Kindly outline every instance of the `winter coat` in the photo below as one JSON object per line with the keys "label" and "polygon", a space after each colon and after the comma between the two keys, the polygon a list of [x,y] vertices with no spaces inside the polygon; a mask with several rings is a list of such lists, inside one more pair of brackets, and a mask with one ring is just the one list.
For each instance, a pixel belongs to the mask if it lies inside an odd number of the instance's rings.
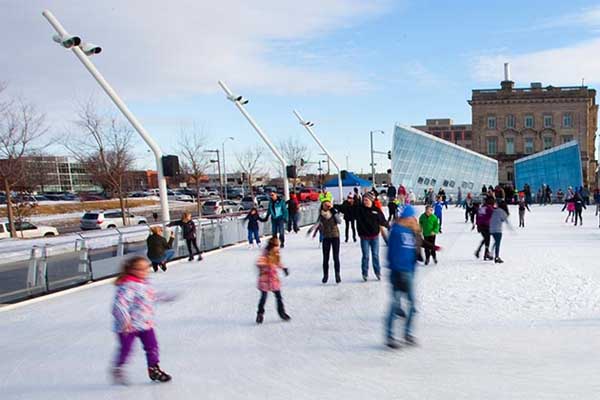
{"label": "winter coat", "polygon": [[320,211],[318,219],[322,233],[324,238],[339,238],[339,230],[338,225],[341,221],[337,210],[332,208],[330,211]]}
{"label": "winter coat", "polygon": [[444,202],[436,201],[434,204],[434,213],[436,216],[440,221],[442,220],[443,208],[446,204],[444,200]]}
{"label": "winter coat", "polygon": [[331,192],[325,192],[327,193],[323,193],[319,194],[319,202],[323,203],[324,202],[326,201],[333,202],[333,196]]}
{"label": "winter coat", "polygon": [[293,197],[294,198],[289,198],[291,199],[287,201],[287,207],[289,215],[294,215],[298,212],[299,204],[297,198]]}
{"label": "winter coat", "polygon": [[249,213],[244,219],[244,221],[248,221],[247,228],[249,230],[258,230],[259,226],[258,222],[260,219],[258,212],[255,214]]}
{"label": "winter coat", "polygon": [[428,217],[424,212],[419,219],[419,223],[421,227],[424,237],[432,236],[439,233],[439,220],[437,216],[433,214]]}
{"label": "winter coat", "polygon": [[577,194],[571,198],[566,201],[574,205],[572,206],[575,211],[582,211],[583,208],[586,208],[585,204],[579,194]]}
{"label": "winter coat", "polygon": [[152,233],[147,239],[147,255],[150,260],[156,260],[161,258],[165,254],[166,250],[170,249],[172,245],[174,239],[172,235],[168,241],[160,235]]}
{"label": "winter coat", "polygon": [[196,239],[196,226],[193,220],[190,220],[186,222],[180,221],[175,224],[182,228],[182,232],[183,238],[187,240],[191,240]]}
{"label": "winter coat", "polygon": [[478,228],[483,228],[481,227],[489,228],[490,224],[490,222],[494,208],[490,205],[484,205],[479,208],[479,209],[477,213],[476,220],[476,224]]}
{"label": "winter coat", "polygon": [[527,202],[523,199],[521,199],[520,201],[519,199],[518,205],[519,211],[523,211],[528,210],[526,211],[531,211],[528,206]]}
{"label": "winter coat", "polygon": [[388,251],[387,256],[388,266],[392,271],[399,272],[414,272],[417,259],[417,239],[415,234],[411,229],[396,223],[391,226],[388,237]]}
{"label": "winter coat", "polygon": [[361,204],[356,210],[357,212],[356,216],[358,235],[362,238],[374,238],[378,236],[380,231],[380,226],[388,227],[388,224],[384,215],[379,208],[373,206],[369,208]]}
{"label": "winter coat", "polygon": [[270,291],[278,291],[281,289],[281,285],[277,269],[283,269],[283,266],[280,264],[274,264],[269,262],[266,252],[257,260],[257,267],[259,271],[258,282],[257,288],[261,291],[267,292]]}
{"label": "winter coat", "polygon": [[148,281],[139,278],[132,275],[126,275],[117,285],[112,310],[112,314],[114,318],[113,330],[118,333],[122,332],[141,331],[152,329],[154,325],[153,317],[154,317],[153,303],[157,300],[156,293]]}
{"label": "winter coat", "polygon": [[490,233],[502,233],[502,223],[508,223],[508,215],[502,208],[497,208],[493,210],[491,217],[489,226],[490,230]]}
{"label": "winter coat", "polygon": [[356,211],[357,207],[355,203],[351,204],[346,200],[342,203],[344,204],[334,206],[335,209],[342,213],[343,213],[345,222],[346,221],[352,221],[356,219]]}
{"label": "winter coat", "polygon": [[274,201],[271,199],[268,205],[267,214],[264,219],[265,222],[271,216],[272,221],[276,219],[282,219],[286,221],[288,220],[288,211],[285,202],[280,198]]}
{"label": "winter coat", "polygon": [[390,200],[397,196],[397,192],[396,188],[392,185],[390,185],[387,189],[387,196]]}

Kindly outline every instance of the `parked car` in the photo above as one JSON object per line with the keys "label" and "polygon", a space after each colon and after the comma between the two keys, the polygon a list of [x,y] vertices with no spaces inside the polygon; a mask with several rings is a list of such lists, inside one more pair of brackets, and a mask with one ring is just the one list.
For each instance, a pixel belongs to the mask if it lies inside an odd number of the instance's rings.
{"label": "parked car", "polygon": [[243,197],[240,203],[243,209],[245,210],[249,210],[253,208],[253,207],[257,207],[258,209],[258,203],[254,197],[250,196],[245,196],[247,197]]}
{"label": "parked car", "polygon": [[151,194],[150,193],[142,192],[133,192],[135,193],[131,193],[128,197],[133,198],[143,198],[151,196]]}
{"label": "parked car", "polygon": [[226,192],[229,199],[242,199],[244,196],[243,190],[242,190],[238,188],[228,188]]}
{"label": "parked car", "polygon": [[167,194],[168,200],[175,201],[193,202],[193,198],[189,195],[180,193],[181,192],[168,191]]}
{"label": "parked car", "polygon": [[224,201],[216,200],[209,200],[205,201],[202,207],[202,215],[215,215],[219,214],[239,212],[244,211],[243,206],[238,202],[231,200],[222,200]]}
{"label": "parked car", "polygon": [[[29,222],[23,221],[25,222],[15,222],[16,233],[18,238],[35,238],[57,236],[58,232],[56,228],[48,226],[35,225]],[[10,238],[10,229],[8,221],[0,222],[0,238]]]}
{"label": "parked car", "polygon": [[265,208],[267,207],[270,200],[270,197],[266,195],[262,194],[256,196],[255,199],[258,206],[258,208]]}
{"label": "parked car", "polygon": [[[82,230],[105,229],[110,229],[124,226],[123,222],[122,213],[121,211],[95,211],[93,212],[85,212],[80,221],[80,227]],[[127,225],[147,224],[146,218],[141,216],[136,216],[130,213],[126,214]]]}
{"label": "parked car", "polygon": [[80,195],[79,196],[81,201],[101,201],[106,200],[106,197],[103,196],[99,194],[91,193],[80,193]]}
{"label": "parked car", "polygon": [[303,202],[314,201],[318,201],[319,197],[319,191],[315,188],[305,188],[300,191],[299,197],[299,201]]}

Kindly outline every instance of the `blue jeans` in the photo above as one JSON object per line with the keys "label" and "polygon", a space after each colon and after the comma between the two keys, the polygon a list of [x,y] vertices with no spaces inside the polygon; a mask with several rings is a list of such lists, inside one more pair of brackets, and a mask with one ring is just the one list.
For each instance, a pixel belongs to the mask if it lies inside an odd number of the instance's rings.
{"label": "blue jeans", "polygon": [[272,219],[272,234],[273,238],[278,236],[279,242],[280,240],[280,245],[283,245],[285,241],[285,222],[283,218],[276,218]]}
{"label": "blue jeans", "polygon": [[[392,271],[390,278],[392,285],[392,300],[389,313],[386,322],[386,338],[393,338],[393,324],[396,317],[404,315],[406,319],[404,332],[404,336],[412,335],[412,322],[415,311],[414,290],[413,279],[414,281],[414,272],[406,272]],[[403,295],[406,296],[408,304],[408,312],[405,312],[402,308],[401,303],[401,299]]]}
{"label": "blue jeans", "polygon": [[255,229],[248,229],[248,240],[249,244],[253,244],[253,240],[255,240],[257,244],[260,244],[259,229],[257,228]]}
{"label": "blue jeans", "polygon": [[175,251],[176,250],[170,249],[169,249],[165,251],[165,253],[158,259],[150,259],[153,264],[158,264],[165,263],[169,261],[174,257]]}
{"label": "blue jeans", "polygon": [[370,250],[372,257],[373,270],[378,277],[380,275],[379,252],[379,236],[373,239],[365,239],[361,238],[360,241],[362,256],[361,264],[362,272],[362,276],[368,276],[369,258],[369,250]]}
{"label": "blue jeans", "polygon": [[500,246],[502,237],[502,233],[501,232],[499,233],[491,233],[491,234],[494,239],[494,243],[493,247],[495,252],[495,257],[498,258],[499,258]]}

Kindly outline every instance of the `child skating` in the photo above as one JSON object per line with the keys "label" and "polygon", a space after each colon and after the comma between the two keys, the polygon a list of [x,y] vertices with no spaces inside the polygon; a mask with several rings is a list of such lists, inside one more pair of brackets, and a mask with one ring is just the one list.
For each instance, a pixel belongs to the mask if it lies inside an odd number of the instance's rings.
{"label": "child skating", "polygon": [[254,241],[256,241],[257,248],[261,246],[259,231],[259,225],[258,223],[261,219],[259,215],[256,207],[253,207],[248,214],[244,219],[244,221],[248,221],[247,226],[248,236],[249,248],[254,248]]}
{"label": "child skating", "polygon": [[171,296],[158,297],[147,279],[150,263],[145,257],[136,256],[123,261],[121,272],[115,283],[117,288],[112,309],[112,314],[114,318],[114,330],[118,336],[119,346],[118,353],[111,372],[114,383],[124,385],[128,383],[124,373],[124,367],[136,337],[140,339],[146,354],[148,373],[149,377],[152,381],[167,382],[171,380],[171,376],[160,369],[159,364],[159,351],[154,329],[153,313],[154,315],[153,305],[154,301],[171,301],[175,298]]}
{"label": "child skating", "polygon": [[264,307],[269,291],[272,291],[276,297],[278,314],[283,321],[290,321],[290,316],[286,314],[280,290],[281,286],[278,274],[278,269],[282,269],[286,276],[289,275],[289,271],[281,263],[279,247],[279,241],[276,237],[272,237],[268,242],[263,254],[257,261],[257,266],[259,270],[258,284],[258,288],[261,293],[256,319],[256,324],[261,324],[264,320]]}
{"label": "child skating", "polygon": [[523,196],[522,196],[520,197],[519,198],[518,206],[519,214],[519,227],[525,227],[525,220],[524,222],[525,216],[525,211],[531,212],[530,207],[529,209],[528,205]]}

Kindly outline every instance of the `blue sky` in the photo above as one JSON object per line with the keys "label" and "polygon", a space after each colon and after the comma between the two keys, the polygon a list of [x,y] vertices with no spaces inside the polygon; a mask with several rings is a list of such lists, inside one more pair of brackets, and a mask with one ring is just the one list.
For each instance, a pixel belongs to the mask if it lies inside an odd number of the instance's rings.
{"label": "blue sky", "polygon": [[[316,124],[315,131],[345,168],[348,154],[352,171],[369,170],[369,130],[382,129],[387,133],[376,137],[377,150],[390,150],[393,123],[422,124],[426,118],[449,117],[459,123],[470,123],[470,108],[466,102],[473,88],[491,88],[499,86],[504,61],[511,61],[512,77],[520,87],[536,81],[554,85],[579,85],[582,78],[594,88],[600,80],[600,62],[594,54],[600,54],[600,4],[589,1],[398,1],[308,0],[303,3],[267,0],[248,3],[232,0],[214,3],[177,0],[170,5],[158,1],[92,2],[83,11],[76,1],[0,0],[0,29],[5,37],[16,34],[31,38],[31,46],[12,45],[0,57],[0,64],[8,67],[0,80],[8,82],[10,91],[35,102],[48,116],[55,132],[73,129],[69,124],[75,99],[104,96],[74,56],[50,41],[52,30],[39,13],[48,6],[71,33],[76,33],[104,46],[104,52],[93,60],[168,154],[176,150],[180,128],[194,124],[203,127],[211,146],[219,146],[225,137],[234,136],[236,141],[227,143],[228,155],[262,142],[220,90],[215,81],[223,78],[233,90],[251,99],[247,108],[275,143],[291,135],[312,147],[315,160],[319,151],[291,114],[294,107]],[[153,163],[141,144],[137,152],[140,166],[151,168]],[[378,163],[383,171],[389,167],[383,156]],[[236,167],[232,156],[228,167]]]}

